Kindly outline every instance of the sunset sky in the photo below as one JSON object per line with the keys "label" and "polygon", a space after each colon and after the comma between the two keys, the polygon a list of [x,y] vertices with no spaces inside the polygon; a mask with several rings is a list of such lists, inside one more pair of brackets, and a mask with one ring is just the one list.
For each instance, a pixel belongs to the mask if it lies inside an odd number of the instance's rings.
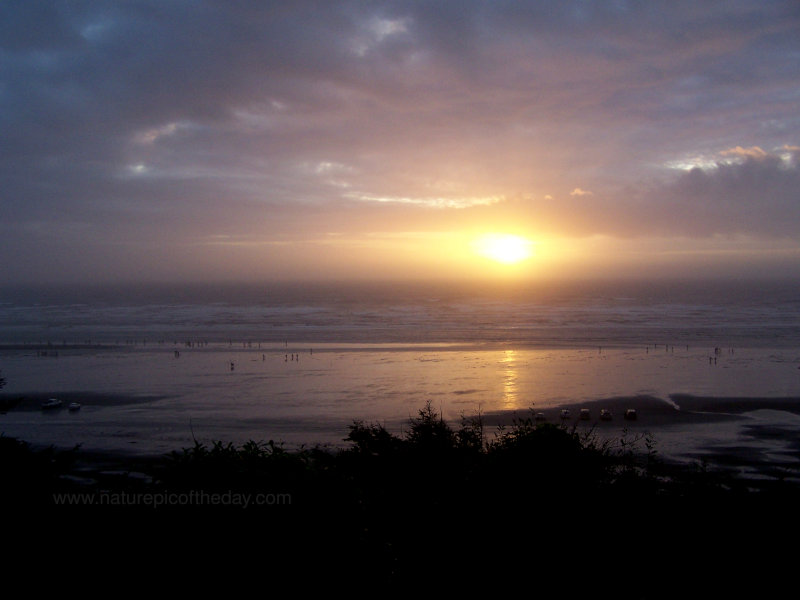
{"label": "sunset sky", "polygon": [[0,242],[3,283],[42,281],[133,281],[376,278],[800,275],[800,3],[795,0],[655,1],[247,1],[135,0],[5,1],[0,3]]}

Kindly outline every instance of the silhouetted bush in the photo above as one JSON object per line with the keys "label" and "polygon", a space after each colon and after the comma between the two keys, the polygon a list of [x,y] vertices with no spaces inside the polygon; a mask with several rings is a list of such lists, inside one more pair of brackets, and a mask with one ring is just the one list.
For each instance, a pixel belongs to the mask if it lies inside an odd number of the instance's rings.
{"label": "silhouetted bush", "polygon": [[77,449],[59,451],[51,447],[35,450],[26,442],[0,435],[0,480],[3,484],[2,503],[8,506],[31,508],[50,505],[53,501],[53,494],[72,488],[71,483],[67,477],[75,460]]}
{"label": "silhouetted bush", "polygon": [[[218,441],[208,445],[198,443],[149,464],[149,482],[137,484],[136,490],[152,492],[260,495],[280,499],[281,503],[252,503],[245,512],[240,505],[219,505],[222,513],[209,513],[210,504],[185,506],[157,513],[147,506],[148,514],[225,514],[225,528],[266,542],[270,561],[310,561],[328,577],[356,577],[363,582],[417,581],[433,575],[431,564],[464,570],[508,569],[516,557],[523,559],[536,549],[556,559],[586,552],[585,537],[590,534],[620,552],[649,544],[644,535],[670,537],[674,523],[691,523],[702,514],[704,528],[710,517],[722,514],[727,499],[751,498],[747,487],[730,477],[695,466],[667,464],[658,459],[654,441],[647,436],[600,437],[595,431],[537,421],[533,412],[487,435],[480,414],[452,427],[427,403],[411,421],[405,433],[397,436],[382,425],[353,421],[341,450],[310,448],[289,451],[272,441],[239,446]],[[0,437],[1,474],[10,493],[22,503],[46,504],[54,492],[70,488],[69,471],[76,452],[32,451],[24,442]],[[129,487],[128,479],[100,479],[103,493]],[[797,496],[788,483],[768,499],[780,497],[788,503]],[[510,555],[510,539],[526,548],[526,554]],[[655,515],[646,532],[637,525]]]}

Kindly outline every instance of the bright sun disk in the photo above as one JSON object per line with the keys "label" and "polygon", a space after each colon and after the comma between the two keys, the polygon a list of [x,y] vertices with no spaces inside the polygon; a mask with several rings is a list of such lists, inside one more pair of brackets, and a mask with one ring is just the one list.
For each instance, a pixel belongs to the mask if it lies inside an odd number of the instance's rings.
{"label": "bright sun disk", "polygon": [[488,234],[477,239],[473,244],[475,251],[480,255],[503,264],[514,264],[531,257],[533,253],[532,242],[520,236],[505,234]]}

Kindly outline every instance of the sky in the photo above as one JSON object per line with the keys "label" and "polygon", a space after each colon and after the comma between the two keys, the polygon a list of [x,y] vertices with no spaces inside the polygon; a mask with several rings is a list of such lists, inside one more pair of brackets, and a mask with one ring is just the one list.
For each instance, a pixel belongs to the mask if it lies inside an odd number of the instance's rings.
{"label": "sky", "polygon": [[399,1],[3,0],[0,4],[0,258],[2,282],[251,281],[274,279],[397,279],[597,277],[774,277],[800,275],[800,4],[797,0],[651,1]]}

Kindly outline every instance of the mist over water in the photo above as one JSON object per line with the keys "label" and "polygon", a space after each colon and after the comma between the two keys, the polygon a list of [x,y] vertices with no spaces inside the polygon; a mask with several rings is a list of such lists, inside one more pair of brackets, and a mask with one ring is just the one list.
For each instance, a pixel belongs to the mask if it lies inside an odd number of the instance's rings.
{"label": "mist over water", "polygon": [[0,343],[111,343],[200,340],[212,342],[243,341],[277,342],[288,341],[363,343],[503,342],[552,346],[595,344],[704,343],[731,345],[797,345],[800,335],[800,285],[792,282],[694,281],[630,282],[490,283],[307,283],[146,285],[93,288],[74,286],[5,290],[0,297]]}

